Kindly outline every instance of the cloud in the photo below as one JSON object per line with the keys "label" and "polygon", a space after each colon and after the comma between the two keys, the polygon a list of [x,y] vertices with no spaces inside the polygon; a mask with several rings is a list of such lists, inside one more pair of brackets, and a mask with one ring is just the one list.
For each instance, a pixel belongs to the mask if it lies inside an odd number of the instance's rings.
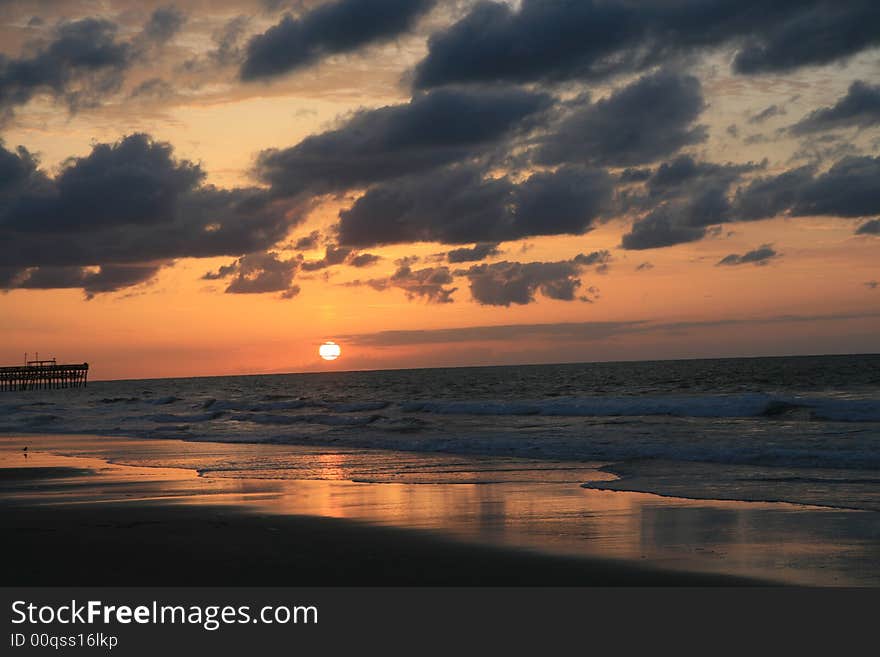
{"label": "cloud", "polygon": [[369,266],[376,263],[383,258],[379,256],[367,253],[358,254],[354,249],[331,244],[325,247],[325,256],[319,260],[302,261],[301,268],[304,271],[317,271],[333,266],[344,264],[359,268]]}
{"label": "cloud", "polygon": [[476,244],[472,247],[468,248],[467,247],[451,250],[446,254],[446,258],[449,263],[459,263],[477,261],[501,254],[498,242],[484,242]]}
{"label": "cloud", "polygon": [[293,249],[299,251],[303,251],[315,249],[317,247],[320,237],[320,233],[318,230],[314,230],[308,235],[298,239],[293,245]]}
{"label": "cloud", "polygon": [[435,0],[339,0],[320,5],[297,18],[287,13],[278,24],[251,39],[247,46],[246,56],[239,73],[243,80],[253,80],[280,75],[309,65],[329,55],[354,51],[368,44],[390,39],[410,30],[416,20],[433,6]]}
{"label": "cloud", "polygon": [[633,223],[631,230],[622,236],[621,246],[625,249],[632,250],[640,250],[664,247],[701,240],[706,236],[706,227],[701,225],[691,225],[679,215],[678,210],[687,210],[685,208],[668,204],[664,204],[643,218]]}
{"label": "cloud", "polygon": [[147,282],[154,278],[164,263],[160,264],[103,265],[96,269],[72,266],[45,266],[30,268],[19,272],[16,281],[8,281],[4,287],[13,287],[23,289],[51,289],[82,288],[89,300],[96,294],[115,291]]}
{"label": "cloud", "polygon": [[395,272],[390,277],[369,279],[365,281],[356,280],[344,284],[351,287],[368,286],[378,291],[382,291],[392,288],[400,289],[404,291],[408,299],[423,299],[430,303],[453,303],[452,295],[458,288],[447,287],[454,282],[449,268],[445,266],[425,268],[414,270],[408,262],[401,262]]}
{"label": "cloud", "polygon": [[766,265],[770,260],[781,256],[768,243],[741,255],[737,254],[731,254],[725,257],[716,264],[719,266],[732,266],[745,264]]}
{"label": "cloud", "polygon": [[382,257],[374,254],[366,253],[350,256],[347,262],[349,265],[357,268],[361,268],[371,266],[382,260]]}
{"label": "cloud", "polygon": [[632,168],[627,168],[618,174],[618,179],[622,184],[643,182],[650,178],[652,174],[652,170],[649,168],[642,168],[630,167]]}
{"label": "cloud", "polygon": [[616,91],[607,98],[572,111],[545,139],[537,154],[537,161],[544,164],[574,163],[632,166],[650,162],[673,154],[684,147],[706,140],[706,127],[693,125],[705,106],[699,81],[695,77],[662,71],[641,78],[630,85]]}
{"label": "cloud", "polygon": [[397,288],[404,291],[409,300],[420,298],[432,303],[450,303],[454,301],[452,294],[459,288],[451,287],[456,277],[462,277],[468,280],[472,299],[481,305],[508,306],[513,304],[524,305],[534,302],[538,292],[549,298],[567,301],[579,300],[589,302],[598,296],[598,290],[591,287],[586,289],[586,294],[577,295],[582,285],[580,275],[587,266],[597,266],[597,270],[605,266],[611,255],[606,252],[598,251],[588,255],[580,254],[568,261],[550,262],[504,262],[473,265],[466,269],[451,270],[446,266],[428,267],[416,270],[411,267],[418,258],[407,258],[397,261],[398,268],[391,276],[364,280],[355,280],[343,284],[350,287],[367,286],[379,291]]}
{"label": "cloud", "polygon": [[171,145],[150,141],[146,135],[137,133],[115,144],[96,144],[89,155],[72,161],[54,180],[54,189],[44,195],[24,195],[0,210],[0,223],[24,232],[43,231],[51,232],[89,231],[115,224],[166,223],[173,220],[181,196],[193,190],[203,182],[204,174],[198,166],[191,163],[174,161]]}
{"label": "cloud", "polygon": [[800,193],[813,179],[815,169],[811,166],[805,166],[787,171],[775,176],[759,177],[737,191],[734,201],[734,209],[733,216],[742,221],[757,220],[777,216],[793,205]]}
{"label": "cloud", "polygon": [[387,347],[410,346],[469,342],[487,342],[517,340],[542,341],[584,341],[601,340],[622,333],[632,331],[645,324],[645,321],[609,321],[598,322],[496,325],[417,330],[387,330],[374,333],[346,335],[341,337],[348,343],[360,346]]}
{"label": "cloud", "polygon": [[506,306],[513,304],[524,305],[534,302],[536,293],[539,292],[546,297],[557,300],[572,301],[578,298],[584,301],[591,300],[585,296],[578,297],[577,293],[582,284],[579,278],[584,261],[591,259],[587,256],[580,255],[571,261],[522,263],[505,261],[497,263],[474,265],[466,270],[457,271],[456,274],[468,278],[472,298],[481,305]]}
{"label": "cloud", "polygon": [[748,118],[748,123],[753,124],[760,124],[774,117],[787,114],[785,108],[777,104],[773,104],[758,112]]}
{"label": "cloud", "polygon": [[857,79],[851,84],[845,96],[832,106],[818,109],[812,112],[791,127],[790,131],[796,135],[803,135],[832,129],[852,127],[866,128],[880,124],[880,85],[871,85]]}
{"label": "cloud", "polygon": [[791,209],[794,216],[821,215],[848,217],[859,217],[880,213],[880,157],[861,156],[847,156],[838,161],[826,172],[817,176],[801,189]]}
{"label": "cloud", "polygon": [[745,174],[762,167],[762,164],[719,164],[708,162],[699,162],[690,156],[683,155],[659,166],[645,184],[646,193],[642,196],[634,195],[626,199],[626,207],[645,212],[642,217],[633,222],[630,232],[622,237],[622,248],[637,250],[664,247],[700,240],[707,236],[709,227],[728,220],[731,208],[729,193],[731,186]]}
{"label": "cloud", "polygon": [[659,199],[667,200],[687,195],[694,195],[707,188],[720,188],[725,190],[740,179],[742,175],[762,168],[764,164],[747,163],[743,164],[721,164],[695,160],[691,155],[680,155],[672,160],[661,164],[648,179],[646,186],[648,193],[647,203],[652,203]]}
{"label": "cloud", "polygon": [[220,66],[226,66],[237,62],[243,57],[243,50],[242,41],[250,21],[248,16],[241,15],[228,20],[221,29],[214,33],[213,40],[215,47],[207,56]]}
{"label": "cloud", "polygon": [[150,78],[139,84],[129,93],[130,97],[134,99],[147,99],[152,98],[154,99],[165,100],[174,96],[174,86],[162,78]]}
{"label": "cloud", "polygon": [[430,36],[427,57],[416,67],[414,79],[418,89],[463,82],[517,82],[594,78],[620,72],[635,71],[699,51],[723,48],[738,48],[732,64],[735,72],[746,74],[789,71],[804,66],[825,64],[844,58],[880,43],[880,8],[874,0],[856,0],[845,3],[811,0],[770,4],[756,0],[686,0],[682,3],[657,0],[636,3],[623,0],[585,0],[567,3],[524,0],[517,11],[507,4],[479,1],[460,21]]}
{"label": "cloud", "polygon": [[346,343],[359,346],[386,347],[410,346],[472,342],[492,342],[511,341],[583,343],[603,340],[613,337],[631,334],[664,334],[709,328],[724,327],[779,325],[819,322],[833,322],[880,318],[880,312],[870,311],[861,313],[814,315],[780,315],[765,317],[753,317],[684,322],[657,322],[648,320],[580,322],[570,322],[535,324],[489,325],[436,329],[410,330],[388,330],[371,333],[355,334],[340,336]]}
{"label": "cloud", "polygon": [[173,6],[157,8],[151,15],[143,31],[144,37],[151,41],[159,43],[164,43],[168,41],[179,32],[186,20],[186,16],[180,11]]}
{"label": "cloud", "polygon": [[337,129],[308,137],[292,148],[266,150],[259,154],[256,167],[258,178],[271,185],[275,194],[323,193],[354,188],[433,169],[471,157],[505,135],[509,134],[526,118],[549,106],[550,98],[543,94],[516,89],[457,90],[445,89],[414,96],[409,103],[359,111]]}
{"label": "cloud", "polygon": [[299,259],[280,260],[275,252],[246,254],[229,265],[221,267],[217,272],[208,272],[202,278],[206,280],[218,280],[232,278],[224,292],[231,294],[256,294],[274,292],[281,292],[280,298],[289,299],[299,294],[301,288],[293,283],[295,275],[301,265]]}
{"label": "cloud", "polygon": [[461,244],[508,241],[536,235],[581,234],[590,229],[598,216],[609,206],[613,187],[611,177],[604,171],[579,167],[563,167],[554,172],[536,173],[518,184],[507,177],[485,178],[481,169],[475,166],[461,166],[411,177],[371,188],[348,209],[340,212],[339,239],[341,244],[360,247],[421,241]]}
{"label": "cloud", "polygon": [[14,58],[0,55],[0,110],[9,111],[16,106],[25,104],[37,94],[48,93],[64,101],[71,111],[96,104],[106,96],[118,90],[122,84],[124,71],[131,65],[134,51],[132,44],[117,39],[118,26],[111,21],[95,18],[59,23],[53,31],[52,40],[35,49],[32,54]]}
{"label": "cloud", "polygon": [[574,263],[585,267],[596,266],[596,273],[606,273],[609,269],[612,258],[610,251],[606,250],[600,250],[585,254],[578,254],[573,260]]}
{"label": "cloud", "polygon": [[[827,216],[859,218],[880,213],[880,157],[860,156],[846,156],[835,163],[826,171],[818,173],[814,166],[798,167],[774,176],[760,176],[739,187],[731,197],[727,190],[735,179],[736,169],[715,176],[715,185],[703,181],[698,187],[685,185],[686,193],[676,190],[671,198],[668,185],[662,192],[651,191],[647,197],[628,199],[631,206],[645,205],[659,198],[659,204],[634,223],[631,232],[623,236],[622,245],[628,249],[647,249],[700,240],[707,235],[707,226],[721,223],[760,220],[787,214],[792,217],[807,216]],[[647,186],[651,189],[650,179]]]}
{"label": "cloud", "polygon": [[870,220],[859,226],[857,230],[856,229],[856,234],[869,235],[880,235],[880,218],[876,219]]}
{"label": "cloud", "polygon": [[[741,5],[745,4],[754,5],[752,16],[759,22],[753,34],[744,33],[740,35],[746,37],[733,62],[734,71],[742,74],[779,73],[810,65],[824,65],[850,56],[880,43],[880,31],[877,27],[880,16],[880,7],[872,0],[856,0],[842,4],[823,0],[814,0],[771,7],[761,2],[729,3],[719,0],[718,4]],[[749,23],[746,18],[741,24]]]}
{"label": "cloud", "polygon": [[333,245],[328,245],[325,249],[325,255],[322,259],[313,261],[304,261],[301,268],[305,271],[317,271],[332,266],[341,264],[345,262],[353,252],[352,248],[340,247]]}
{"label": "cloud", "polygon": [[[284,237],[304,215],[294,203],[270,198],[265,190],[253,188],[220,189],[204,183],[204,174],[198,165],[176,159],[170,145],[137,133],[112,144],[95,144],[88,155],[68,160],[53,178],[39,168],[36,158],[23,147],[13,151],[0,146],[0,262],[17,273],[8,279],[21,281],[25,271],[46,267],[97,267],[106,272],[121,272],[120,266],[153,266],[149,263],[170,263],[174,258],[234,255],[265,250]],[[84,290],[95,290],[99,280],[82,278]],[[77,281],[72,269],[66,280]]]}

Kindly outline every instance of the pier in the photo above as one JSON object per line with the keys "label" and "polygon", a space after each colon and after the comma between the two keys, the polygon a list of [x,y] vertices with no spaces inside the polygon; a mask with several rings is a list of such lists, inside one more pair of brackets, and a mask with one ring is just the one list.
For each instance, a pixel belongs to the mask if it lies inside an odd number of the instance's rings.
{"label": "pier", "polygon": [[78,388],[86,386],[89,367],[88,363],[76,364],[59,364],[53,360],[42,360],[26,361],[25,365],[10,367],[0,367],[0,391],[21,391],[66,388]]}

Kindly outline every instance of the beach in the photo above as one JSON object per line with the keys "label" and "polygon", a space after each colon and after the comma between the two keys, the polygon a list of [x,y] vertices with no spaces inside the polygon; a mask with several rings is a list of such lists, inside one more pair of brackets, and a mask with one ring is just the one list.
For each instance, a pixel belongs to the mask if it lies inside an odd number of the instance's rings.
{"label": "beach", "polygon": [[[334,479],[290,480],[202,476],[192,469],[155,465],[189,447],[185,442],[85,436],[26,435],[0,438],[0,499],[5,546],[4,581],[12,585],[508,585],[681,586],[762,584],[875,585],[876,514],[788,504],[683,500],[642,493],[588,489],[571,483],[445,484],[361,483]],[[137,454],[151,466],[119,464]],[[268,449],[291,450],[292,446],[264,446]],[[839,530],[859,526],[862,534]]]}

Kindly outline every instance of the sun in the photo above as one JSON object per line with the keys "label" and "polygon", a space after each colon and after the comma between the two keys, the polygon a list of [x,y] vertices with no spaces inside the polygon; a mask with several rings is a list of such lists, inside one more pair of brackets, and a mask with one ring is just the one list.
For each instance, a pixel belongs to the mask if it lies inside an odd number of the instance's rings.
{"label": "sun", "polygon": [[333,361],[340,357],[341,353],[341,349],[339,345],[332,341],[325,341],[319,348],[318,352],[321,358],[328,361]]}

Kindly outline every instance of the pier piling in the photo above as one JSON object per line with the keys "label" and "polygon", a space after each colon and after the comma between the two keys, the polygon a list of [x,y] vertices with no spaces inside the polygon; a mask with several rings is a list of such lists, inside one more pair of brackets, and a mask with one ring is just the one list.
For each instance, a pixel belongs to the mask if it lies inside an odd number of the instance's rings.
{"label": "pier piling", "polygon": [[44,389],[73,388],[86,387],[89,363],[75,364],[57,364],[54,359],[49,361],[28,361],[25,366],[5,367],[0,367],[0,391],[20,391]]}

